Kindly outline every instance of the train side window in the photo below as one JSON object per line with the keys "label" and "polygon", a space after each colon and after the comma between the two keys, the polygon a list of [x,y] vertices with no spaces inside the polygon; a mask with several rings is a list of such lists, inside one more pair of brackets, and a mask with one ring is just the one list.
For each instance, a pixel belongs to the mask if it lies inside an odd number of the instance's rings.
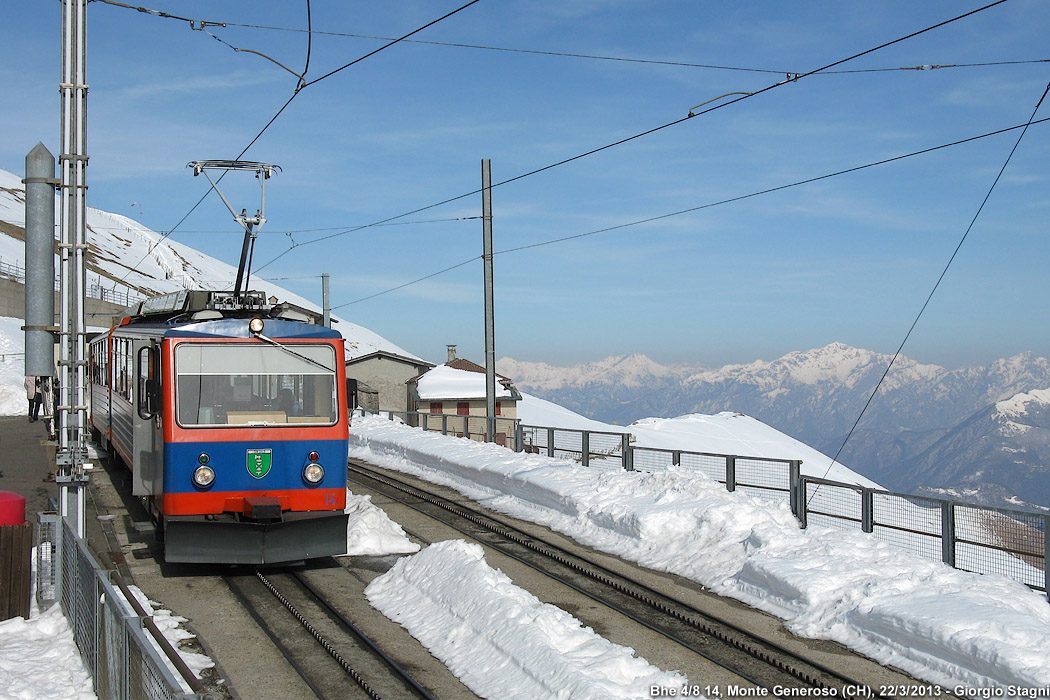
{"label": "train side window", "polygon": [[137,408],[140,418],[149,419],[160,411],[160,383],[156,365],[157,352],[155,347],[145,346],[138,350],[137,375]]}

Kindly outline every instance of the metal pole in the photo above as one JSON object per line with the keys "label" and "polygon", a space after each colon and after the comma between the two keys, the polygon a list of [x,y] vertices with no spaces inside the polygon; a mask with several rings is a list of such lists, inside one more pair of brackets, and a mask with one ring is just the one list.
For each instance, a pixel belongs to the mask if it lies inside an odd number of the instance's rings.
{"label": "metal pole", "polygon": [[55,325],[54,281],[55,277],[54,249],[55,219],[55,188],[60,182],[55,177],[55,158],[42,143],[38,143],[26,156],[26,242],[25,319],[25,375],[54,377],[54,331],[59,330]]}
{"label": "metal pole", "polygon": [[86,279],[84,260],[86,244],[86,168],[88,159],[86,144],[86,14],[87,0],[63,0],[63,40],[62,81],[60,85],[62,119],[61,182],[61,232],[59,250],[61,263],[60,362],[60,388],[56,416],[59,427],[59,447],[56,459],[61,487],[61,514],[75,526],[77,535],[83,538],[85,530],[84,516],[85,496],[83,485],[87,480],[84,468],[87,458],[85,429],[86,421],[86,356],[83,296]]}
{"label": "metal pole", "polygon": [[486,399],[486,441],[495,441],[495,384],[494,315],[492,222],[491,183],[491,165],[489,159],[482,159],[483,238],[485,337]]}
{"label": "metal pole", "polygon": [[322,275],[322,296],[323,318],[323,326],[330,328],[331,326],[330,301],[329,274],[324,272]]}

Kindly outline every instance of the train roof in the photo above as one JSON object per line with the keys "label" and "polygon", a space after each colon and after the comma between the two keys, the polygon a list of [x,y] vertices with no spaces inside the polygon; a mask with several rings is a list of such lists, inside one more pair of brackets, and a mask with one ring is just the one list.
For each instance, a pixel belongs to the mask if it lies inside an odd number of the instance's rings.
{"label": "train roof", "polygon": [[[250,338],[254,337],[248,327],[250,319],[246,318],[201,321],[172,327],[163,334],[166,338],[212,338],[216,337],[237,338]],[[339,332],[327,327],[296,321],[268,318],[263,317],[263,334],[271,338],[280,339],[337,339],[342,337]]]}
{"label": "train roof", "polygon": [[264,321],[264,334],[273,338],[324,339],[341,338],[341,333],[319,324],[320,316],[305,309],[286,303],[278,304],[276,298],[268,299],[263,292],[247,291],[236,294],[228,291],[185,290],[148,299],[138,304],[114,331],[168,337],[249,338],[254,337],[247,325],[253,317]]}

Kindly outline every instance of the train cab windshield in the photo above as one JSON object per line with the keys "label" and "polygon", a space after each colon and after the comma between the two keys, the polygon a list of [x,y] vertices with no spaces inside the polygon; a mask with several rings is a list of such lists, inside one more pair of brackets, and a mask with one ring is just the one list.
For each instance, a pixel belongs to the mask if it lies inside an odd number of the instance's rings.
{"label": "train cab windshield", "polygon": [[334,425],[338,417],[336,382],[336,355],[334,346],[323,344],[286,344],[282,346],[239,343],[201,343],[183,342],[175,347],[174,360],[177,421],[180,426],[195,428],[242,426],[290,427],[309,425]]}

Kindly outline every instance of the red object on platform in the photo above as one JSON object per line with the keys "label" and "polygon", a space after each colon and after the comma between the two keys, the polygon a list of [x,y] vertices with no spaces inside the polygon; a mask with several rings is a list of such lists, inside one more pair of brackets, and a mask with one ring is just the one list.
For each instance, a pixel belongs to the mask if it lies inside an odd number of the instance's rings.
{"label": "red object on platform", "polygon": [[21,525],[25,523],[26,501],[25,497],[19,495],[11,492],[0,491],[0,526],[7,525]]}

